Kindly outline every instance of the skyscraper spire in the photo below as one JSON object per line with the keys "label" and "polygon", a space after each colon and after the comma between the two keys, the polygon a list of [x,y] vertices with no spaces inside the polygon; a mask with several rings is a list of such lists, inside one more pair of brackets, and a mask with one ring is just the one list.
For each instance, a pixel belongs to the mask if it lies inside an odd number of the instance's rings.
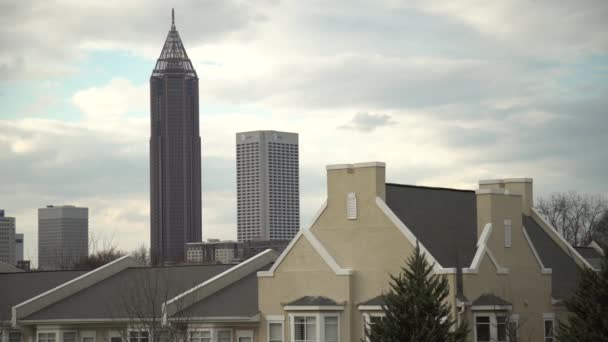
{"label": "skyscraper spire", "polygon": [[171,14],[172,20],[172,24],[171,29],[174,30],[175,30],[175,22],[174,9],[172,8]]}

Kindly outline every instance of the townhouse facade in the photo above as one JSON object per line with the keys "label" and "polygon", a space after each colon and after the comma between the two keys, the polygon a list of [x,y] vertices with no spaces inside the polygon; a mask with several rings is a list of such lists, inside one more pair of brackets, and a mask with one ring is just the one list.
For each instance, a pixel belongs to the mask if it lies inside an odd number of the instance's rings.
{"label": "townhouse facade", "polygon": [[365,329],[382,318],[383,294],[388,290],[390,274],[397,274],[418,243],[435,272],[448,278],[450,293],[447,301],[458,324],[467,322],[470,330],[469,341],[513,341],[516,334],[519,341],[555,341],[553,331],[557,321],[567,314],[563,302],[575,287],[579,270],[585,267],[597,269],[603,252],[598,246],[572,247],[533,209],[533,180],[525,178],[480,181],[477,191],[415,186],[387,183],[383,162],[327,166],[327,198],[310,227],[301,230],[280,256],[269,249],[238,265],[196,265],[161,267],[144,267],[128,256],[90,272],[24,272],[0,275],[0,322],[3,342],[173,342],[181,341],[204,342],[341,342],[365,340]]}

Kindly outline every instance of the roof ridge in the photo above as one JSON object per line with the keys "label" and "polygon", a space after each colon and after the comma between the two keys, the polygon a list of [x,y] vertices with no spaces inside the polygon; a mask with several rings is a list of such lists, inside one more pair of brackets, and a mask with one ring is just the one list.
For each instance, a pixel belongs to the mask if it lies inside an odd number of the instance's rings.
{"label": "roof ridge", "polygon": [[427,186],[417,185],[404,184],[392,183],[387,182],[385,185],[390,186],[407,187],[412,188],[416,188],[432,190],[442,190],[460,192],[468,192],[475,193],[475,190],[457,189],[454,188],[438,187]]}

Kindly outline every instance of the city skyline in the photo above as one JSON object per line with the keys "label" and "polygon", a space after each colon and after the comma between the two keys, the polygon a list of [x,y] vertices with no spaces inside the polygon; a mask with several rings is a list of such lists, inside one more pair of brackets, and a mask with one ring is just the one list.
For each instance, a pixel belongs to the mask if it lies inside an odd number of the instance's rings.
{"label": "city skyline", "polygon": [[[548,10],[543,4],[524,2],[479,6],[466,2],[451,6],[432,1],[401,6],[391,3],[326,4],[322,7],[292,3],[239,4],[228,1],[213,3],[185,2],[176,7],[180,30],[199,73],[203,147],[203,213],[204,238],[236,239],[236,192],[233,147],[234,132],[263,129],[299,132],[300,138],[302,226],[306,226],[324,197],[324,179],[318,175],[319,166],[344,161],[381,160],[391,164],[395,173],[386,175],[389,181],[474,189],[477,179],[528,176],[534,177],[538,196],[557,190],[608,194],[603,168],[608,162],[606,127],[608,36],[602,20],[608,8],[605,2],[582,4],[557,3]],[[18,232],[26,234],[25,259],[36,260],[36,208],[52,203],[71,203],[90,208],[90,231],[101,236],[112,236],[121,249],[129,250],[148,240],[149,218],[148,160],[149,104],[148,75],[158,55],[159,38],[166,34],[168,6],[157,3],[146,6],[136,1],[128,4],[109,4],[101,9],[91,4],[40,3],[32,7],[17,3],[5,8],[0,40],[13,48],[0,51],[0,68],[4,71],[0,86],[0,157],[2,186],[0,205],[18,219]],[[79,16],[67,17],[63,14],[77,11]],[[64,18],[50,22],[45,18]]]}

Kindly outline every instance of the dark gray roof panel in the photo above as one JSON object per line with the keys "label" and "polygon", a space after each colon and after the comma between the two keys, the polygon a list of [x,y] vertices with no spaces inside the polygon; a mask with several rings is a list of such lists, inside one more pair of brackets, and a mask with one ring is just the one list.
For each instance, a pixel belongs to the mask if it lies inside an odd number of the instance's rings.
{"label": "dark gray roof panel", "polygon": [[385,305],[384,296],[380,295],[373,298],[359,304],[359,305],[372,306],[380,306]]}
{"label": "dark gray roof panel", "polygon": [[598,251],[591,247],[574,247],[577,252],[584,258],[588,261],[591,266],[596,269],[600,269],[601,268],[602,256]]}
{"label": "dark gray roof panel", "polygon": [[523,224],[545,267],[552,269],[552,296],[557,299],[563,299],[569,296],[576,287],[579,273],[579,268],[571,256],[570,256],[558,245],[552,239],[538,224],[532,217],[523,215]]}
{"label": "dark gray roof panel", "polygon": [[501,306],[512,305],[511,303],[493,294],[482,294],[482,295],[473,301],[472,305],[477,306]]}
{"label": "dark gray roof panel", "polygon": [[386,203],[395,214],[412,232],[429,251],[436,260],[444,267],[469,267],[476,251],[477,235],[477,225],[476,196],[474,191],[392,184],[386,183]]}
{"label": "dark gray roof panel", "polygon": [[305,296],[284,305],[289,306],[331,306],[342,305],[327,297],[321,296]]}
{"label": "dark gray roof panel", "polygon": [[582,257],[587,258],[597,258],[601,259],[602,255],[593,248],[591,247],[574,247],[575,249]]}
{"label": "dark gray roof panel", "polygon": [[250,317],[258,313],[258,292],[257,271],[262,271],[270,269],[272,263],[265,266],[234,283],[226,287],[206,298],[190,305],[186,302],[183,306],[188,306],[173,316],[179,318],[193,318],[216,317]]}
{"label": "dark gray roof panel", "polygon": [[62,284],[77,277],[86,273],[86,271],[43,271],[39,272],[28,272],[6,273],[0,274],[0,321],[11,320],[11,308],[16,305],[21,303]]}
{"label": "dark gray roof panel", "polygon": [[161,303],[197,285],[230,268],[235,265],[191,265],[189,266],[159,267],[143,267],[129,268],[120,272],[115,275],[45,308],[25,318],[27,320],[62,319],[81,319],[120,318],[131,317],[135,314],[161,317]]}

